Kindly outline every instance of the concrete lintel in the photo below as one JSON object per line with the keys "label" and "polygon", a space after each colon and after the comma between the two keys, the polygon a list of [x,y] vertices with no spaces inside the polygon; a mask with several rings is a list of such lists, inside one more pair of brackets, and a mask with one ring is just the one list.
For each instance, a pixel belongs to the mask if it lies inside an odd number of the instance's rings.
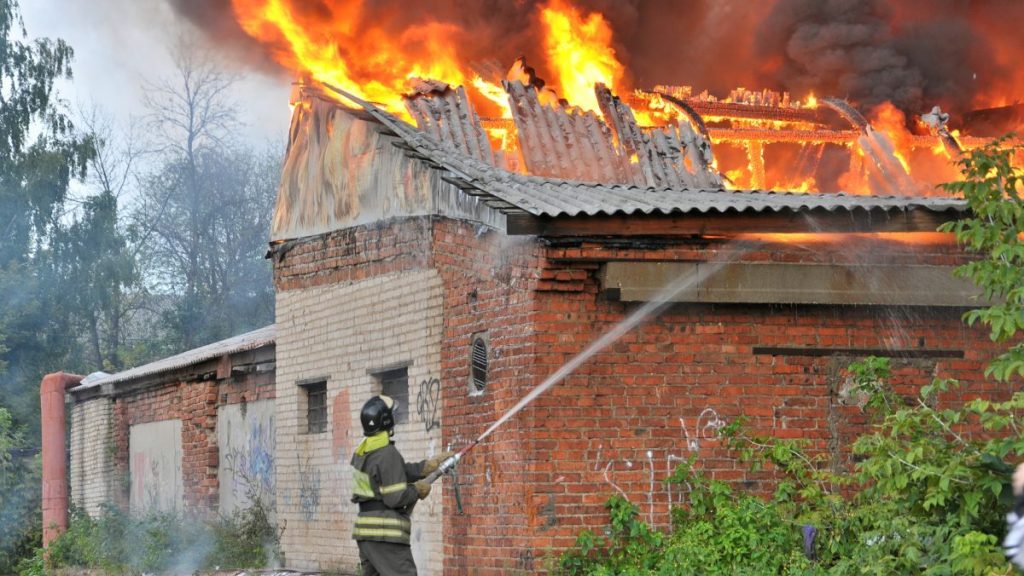
{"label": "concrete lintel", "polygon": [[[719,264],[690,262],[608,262],[601,272],[602,289],[609,295],[625,302],[649,301],[656,299],[674,302],[853,305],[965,307],[969,308],[990,305],[980,297],[980,292],[971,282],[953,277],[953,267],[922,265],[905,266],[772,263],[729,263],[716,270]],[[669,284],[685,277],[694,277],[693,282],[666,299],[661,293]]]}

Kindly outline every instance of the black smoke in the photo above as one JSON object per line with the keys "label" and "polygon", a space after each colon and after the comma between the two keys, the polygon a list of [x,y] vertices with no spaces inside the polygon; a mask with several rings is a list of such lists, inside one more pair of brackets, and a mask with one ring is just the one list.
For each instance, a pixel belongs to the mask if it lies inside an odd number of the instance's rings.
{"label": "black smoke", "polygon": [[888,100],[904,111],[919,114],[937,103],[948,109],[963,110],[969,107],[979,87],[978,73],[995,66],[987,38],[976,31],[970,20],[972,3],[965,0],[916,0],[893,3],[880,0],[779,0],[755,34],[754,51],[768,57],[759,64],[759,74],[764,84],[802,94],[809,92],[846,98],[865,110]]}

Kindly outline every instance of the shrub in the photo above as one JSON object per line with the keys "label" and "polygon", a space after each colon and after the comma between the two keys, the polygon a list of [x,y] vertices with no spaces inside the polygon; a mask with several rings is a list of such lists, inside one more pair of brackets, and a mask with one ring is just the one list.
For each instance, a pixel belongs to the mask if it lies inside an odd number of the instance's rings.
{"label": "shrub", "polygon": [[34,556],[19,563],[18,572],[24,576],[34,576],[63,568],[96,569],[108,574],[137,574],[159,572],[190,572],[198,569],[217,568],[260,568],[274,564],[279,555],[279,533],[270,521],[270,509],[257,499],[249,507],[238,510],[231,516],[204,521],[170,512],[151,512],[140,515],[131,515],[113,507],[105,507],[97,517],[93,518],[81,511],[73,511],[67,530],[52,542],[46,550],[37,549]]}

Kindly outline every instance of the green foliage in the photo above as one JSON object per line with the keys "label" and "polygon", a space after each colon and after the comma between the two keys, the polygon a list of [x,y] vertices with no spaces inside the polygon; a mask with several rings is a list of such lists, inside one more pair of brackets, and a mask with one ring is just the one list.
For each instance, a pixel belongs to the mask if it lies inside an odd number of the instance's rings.
{"label": "green foliage", "polygon": [[127,240],[118,228],[118,201],[110,191],[104,191],[83,203],[81,216],[68,225],[59,226],[55,231],[52,251],[54,267],[63,288],[62,310],[75,319],[75,332],[85,335],[86,355],[91,370],[115,371],[124,367],[119,356],[126,306],[126,290],[136,285],[138,278],[137,265],[127,246]]}
{"label": "green foliage", "polygon": [[611,524],[604,538],[585,531],[578,537],[576,547],[563,555],[553,573],[562,576],[642,576],[689,574],[813,574],[820,572],[801,553],[801,533],[779,513],[780,509],[750,494],[738,494],[725,482],[710,480],[689,462],[680,466],[668,481],[689,489],[689,506],[673,509],[673,532],[665,534],[652,529],[637,517],[637,509],[622,497],[614,496],[608,502]]}
{"label": "green foliage", "polygon": [[112,507],[106,507],[96,519],[79,510],[73,511],[67,531],[53,541],[47,549],[37,549],[33,556],[23,559],[18,566],[18,574],[32,576],[60,569],[95,569],[107,574],[131,575],[158,572],[189,572],[199,569],[228,568],[260,568],[273,565],[279,556],[279,533],[270,520],[268,507],[257,501],[247,508],[236,511],[232,516],[206,521],[173,513],[155,512],[133,516]]}
{"label": "green foliage", "polygon": [[271,520],[268,507],[257,497],[250,506],[238,510],[229,517],[224,517],[211,524],[214,545],[210,555],[210,559],[205,562],[209,565],[228,566],[240,568],[258,568],[273,565],[281,555],[279,543],[279,532],[276,526]]}
{"label": "green foliage", "polygon": [[[985,298],[996,301],[994,305],[969,311],[965,315],[965,321],[971,325],[977,322],[989,327],[991,340],[1004,343],[1012,339],[1024,325],[1024,243],[1021,238],[1024,228],[1024,205],[1021,201],[1024,185],[1021,168],[1014,166],[1014,158],[1024,150],[1015,136],[1008,136],[966,153],[958,160],[963,177],[959,180],[942,186],[950,193],[964,196],[972,212],[967,218],[944,224],[940,230],[954,233],[967,250],[978,253],[982,256],[958,268],[957,275],[971,280],[982,289]],[[1024,375],[1024,342],[1016,342],[989,365],[985,373],[1003,382],[1015,375]]]}
{"label": "green foliage", "polygon": [[29,427],[27,433],[33,437],[37,431],[38,398],[31,388],[36,387],[47,363],[64,355],[67,338],[62,331],[60,315],[53,312],[58,299],[52,289],[52,277],[43,262],[49,238],[60,217],[72,178],[81,176],[93,151],[90,140],[78,137],[54,89],[55,81],[70,77],[71,48],[59,40],[27,39],[16,0],[0,0],[0,291],[4,296],[0,300],[0,404],[9,409],[15,421]]}
{"label": "green foliage", "polygon": [[24,449],[27,444],[21,430],[15,424],[9,411],[0,406],[0,574],[11,574],[18,559],[30,553],[41,542],[41,520],[38,515],[41,494],[39,457],[19,456],[19,450]]}

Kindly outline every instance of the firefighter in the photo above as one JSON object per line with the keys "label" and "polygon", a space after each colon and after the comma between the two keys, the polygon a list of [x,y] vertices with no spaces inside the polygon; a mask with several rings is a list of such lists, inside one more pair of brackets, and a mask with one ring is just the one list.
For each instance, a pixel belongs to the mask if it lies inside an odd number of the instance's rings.
{"label": "firefighter", "polygon": [[1013,509],[1007,515],[1007,533],[1003,541],[1004,552],[1008,560],[1019,569],[1024,569],[1024,463],[1020,463],[1013,474],[1011,486],[1015,500]]}
{"label": "firefighter", "polygon": [[351,500],[359,505],[359,512],[353,530],[353,537],[358,545],[363,576],[404,576],[417,574],[410,546],[411,516],[415,504],[429,495],[432,485],[422,479],[435,470],[442,461],[453,454],[447,452],[417,463],[406,463],[391,438],[394,432],[395,414],[399,407],[393,399],[384,395],[378,395],[367,401],[361,411],[360,418],[365,438],[357,448],[352,458],[354,493]]}

